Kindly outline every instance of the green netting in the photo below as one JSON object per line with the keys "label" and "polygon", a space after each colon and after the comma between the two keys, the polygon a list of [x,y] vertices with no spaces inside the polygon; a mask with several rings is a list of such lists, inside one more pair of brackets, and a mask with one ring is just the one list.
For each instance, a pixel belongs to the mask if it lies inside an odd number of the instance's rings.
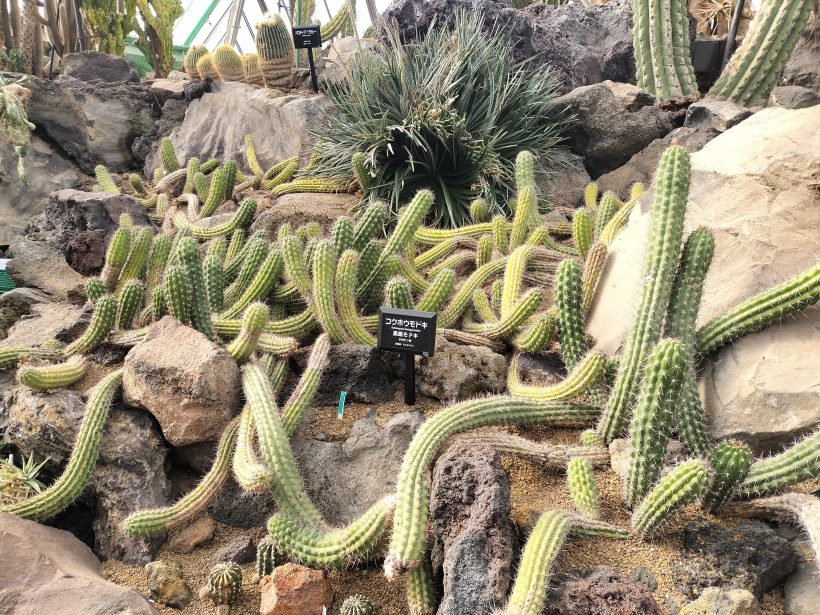
{"label": "green netting", "polygon": [[0,270],[0,293],[8,292],[16,287],[12,279],[5,270]]}
{"label": "green netting", "polygon": [[[139,75],[144,76],[148,73],[154,70],[142,52],[136,47],[135,43],[136,39],[132,36],[125,39],[125,57],[135,62]],[[175,45],[173,48],[174,61],[173,68],[178,69],[181,65],[188,48],[187,46],[181,46]]]}

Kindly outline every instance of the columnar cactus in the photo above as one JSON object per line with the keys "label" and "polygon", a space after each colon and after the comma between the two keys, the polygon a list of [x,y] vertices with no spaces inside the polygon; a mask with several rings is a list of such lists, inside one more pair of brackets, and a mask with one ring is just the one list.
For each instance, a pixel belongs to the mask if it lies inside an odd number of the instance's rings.
{"label": "columnar cactus", "polygon": [[118,195],[121,193],[119,187],[114,182],[110,174],[104,165],[97,165],[95,168],[95,175],[97,182],[93,187],[95,191],[107,193],[113,195]]}
{"label": "columnar cactus", "polygon": [[321,240],[316,245],[313,268],[312,302],[317,318],[325,331],[329,334],[333,341],[338,343],[346,341],[348,335],[343,328],[336,313],[334,302],[334,279],[337,258],[335,248],[331,240]]}
{"label": "columnar cactus", "polygon": [[124,286],[129,280],[141,278],[147,263],[151,248],[153,237],[153,233],[150,228],[142,227],[136,227],[131,232],[131,240],[129,254],[123,266],[116,286],[117,294],[120,295]]}
{"label": "columnar cactus", "polygon": [[490,221],[490,211],[488,205],[484,199],[476,199],[471,202],[469,211],[471,220],[474,223],[485,223]]}
{"label": "columnar cactus", "polygon": [[385,287],[385,295],[386,305],[393,308],[404,309],[413,309],[413,300],[412,293],[409,282],[402,276],[393,276],[387,283]]}
{"label": "columnar cactus", "polygon": [[184,324],[190,324],[193,299],[191,288],[184,269],[180,265],[173,264],[168,266],[165,275],[165,280],[164,297],[169,314]]}
{"label": "columnar cactus", "polygon": [[240,363],[246,361],[255,350],[258,341],[268,320],[269,312],[267,305],[261,302],[256,302],[248,306],[244,313],[242,329],[239,334],[227,347],[228,352],[233,356],[236,361]]}
{"label": "columnar cactus", "polygon": [[594,234],[595,239],[600,238],[606,226],[617,212],[622,205],[618,198],[611,192],[606,192],[602,198],[595,215]]}
{"label": "columnar cactus", "polygon": [[502,215],[497,215],[492,219],[491,224],[492,235],[496,249],[501,253],[505,255],[509,253],[509,227],[506,218]]}
{"label": "columnar cactus", "polygon": [[566,471],[569,462],[575,458],[581,458],[589,462],[592,467],[607,468],[611,462],[608,450],[600,444],[587,446],[555,444],[547,441],[536,442],[500,431],[490,430],[480,430],[459,435],[455,441],[478,446],[488,446],[495,449],[502,455],[522,457],[537,462],[543,469],[551,471]]}
{"label": "columnar cactus", "polygon": [[291,437],[295,432],[306,411],[312,402],[320,384],[321,376],[328,364],[328,359],[331,347],[330,337],[326,334],[317,336],[308,359],[307,365],[296,386],[291,393],[282,410],[281,415],[283,428],[287,437]]}
{"label": "columnar cactus", "polygon": [[270,471],[259,458],[255,444],[256,431],[255,426],[250,408],[246,404],[241,413],[237,441],[232,463],[233,474],[236,481],[245,491],[252,493],[263,493],[269,491],[272,484],[272,479]]}
{"label": "columnar cactus", "polygon": [[208,584],[209,596],[215,605],[229,605],[234,603],[237,599],[241,590],[242,578],[242,571],[239,565],[233,562],[223,562],[215,565],[211,570],[208,577]]}
{"label": "columnar cactus", "polygon": [[355,594],[347,597],[343,602],[338,615],[373,615],[375,611],[372,602],[364,596],[359,594]]}
{"label": "columnar cactus", "polygon": [[709,92],[707,96],[728,100],[743,106],[764,105],[805,29],[816,4],[815,0],[766,0],[761,5],[753,20],[748,33],[719,78]]}
{"label": "columnar cactus", "polygon": [[224,303],[231,305],[243,294],[254,278],[269,254],[270,247],[267,239],[260,237],[252,237],[248,241],[242,254],[233,261],[225,270],[225,275],[227,279],[235,278],[231,284],[224,290]]}
{"label": "columnar cactus", "polygon": [[41,520],[53,517],[75,501],[81,494],[97,462],[103,429],[112,400],[122,380],[122,370],[117,370],[103,378],[91,391],[77,437],[67,464],[62,474],[52,485],[28,499],[14,504],[0,507],[0,511],[15,514],[26,519]]}
{"label": "columnar cactus", "polygon": [[85,288],[88,301],[93,304],[101,297],[107,294],[106,286],[100,278],[89,278],[86,282]]}
{"label": "columnar cactus", "polygon": [[159,321],[165,314],[167,309],[165,291],[164,287],[158,286],[153,289],[151,307],[150,305],[151,313],[150,318],[155,322]]}
{"label": "columnar cactus", "polygon": [[592,465],[588,460],[582,457],[577,457],[570,460],[567,466],[567,482],[571,496],[577,508],[580,512],[594,517],[598,515],[600,495],[595,480]]}
{"label": "columnar cactus", "polygon": [[461,283],[443,312],[439,315],[438,324],[444,328],[452,326],[459,319],[470,304],[475,290],[481,287],[493,277],[502,272],[506,268],[507,257],[496,259],[477,269],[465,280]]}
{"label": "columnar cactus", "polygon": [[200,198],[205,199],[199,214],[199,218],[205,218],[211,216],[214,212],[226,199],[226,192],[228,179],[224,168],[219,168],[212,174],[211,181],[206,197],[200,194]]}
{"label": "columnar cactus", "polygon": [[134,318],[142,306],[144,298],[144,285],[140,280],[134,279],[129,279],[123,286],[120,295],[115,325],[118,329],[130,329],[132,325]]}
{"label": "columnar cactus", "polygon": [[39,390],[48,390],[66,387],[80,380],[84,376],[86,368],[86,359],[81,356],[73,356],[63,363],[54,365],[38,366],[24,366],[19,369],[16,376],[18,383]]}
{"label": "columnar cactus", "polygon": [[573,219],[573,238],[575,246],[578,251],[581,258],[585,259],[590,248],[593,242],[593,227],[594,223],[592,214],[586,208],[576,209]]}
{"label": "columnar cactus", "polygon": [[536,288],[531,288],[520,297],[508,314],[493,322],[482,324],[465,323],[464,330],[469,333],[475,333],[492,338],[507,338],[515,334],[539,308],[543,300],[543,292]]}
{"label": "columnar cactus", "polygon": [[150,291],[162,283],[163,275],[171,254],[172,242],[171,238],[165,234],[157,234],[153,239],[150,250],[146,267],[145,282],[146,280],[146,289]]}
{"label": "columnar cactus", "polygon": [[652,94],[658,103],[691,96],[697,97],[698,93],[697,84],[690,54],[688,12],[686,0],[633,0],[633,39],[634,43],[638,85]]}
{"label": "columnar cactus", "polygon": [[321,26],[321,30],[322,42],[329,40],[341,33],[342,34],[351,30],[355,19],[355,4],[353,0],[346,0],[336,14],[325,24]]}
{"label": "columnar cactus", "polygon": [[367,157],[365,153],[361,152],[355,152],[351,159],[351,164],[357,181],[363,193],[366,194],[372,185],[372,177],[367,167]]}
{"label": "columnar cactus", "polygon": [[476,252],[476,267],[480,267],[487,263],[491,260],[493,252],[493,247],[494,247],[492,235],[488,234],[480,236]]}
{"label": "columnar cactus", "polygon": [[354,224],[352,219],[346,216],[342,216],[335,221],[331,233],[332,239],[338,255],[342,253],[353,246],[355,234]]}
{"label": "columnar cactus", "polygon": [[480,320],[485,323],[497,321],[498,317],[494,311],[486,292],[482,289],[477,289],[473,295],[473,307]]}
{"label": "columnar cactus", "polygon": [[513,342],[515,348],[522,352],[538,354],[544,351],[552,340],[555,338],[558,331],[558,324],[557,311],[550,309],[542,316],[536,316],[535,321],[523,329],[514,337]]}
{"label": "columnar cactus", "polygon": [[589,313],[597,286],[605,266],[608,250],[606,244],[597,240],[590,248],[588,252],[584,263],[582,277],[582,311],[585,317]]}
{"label": "columnar cactus", "polygon": [[591,429],[585,430],[580,434],[579,440],[583,446],[603,446],[604,444],[603,440],[596,430]]}
{"label": "columnar cactus", "polygon": [[633,414],[629,436],[629,452],[630,456],[625,487],[625,500],[629,506],[636,506],[660,475],[667,443],[671,433],[672,417],[677,406],[683,379],[688,367],[685,347],[678,340],[669,339],[659,342],[648,356],[638,401]]}
{"label": "columnar cactus", "polygon": [[147,536],[166,531],[187,523],[207,508],[221,490],[230,475],[232,457],[236,446],[239,418],[237,416],[225,429],[220,438],[211,468],[192,490],[171,506],[164,508],[145,510],[134,513],[125,520],[124,527],[126,532],[133,536]]}
{"label": "columnar cactus", "polygon": [[224,272],[222,259],[217,255],[208,254],[203,261],[202,266],[209,308],[211,312],[218,312],[222,310],[224,297]]}
{"label": "columnar cactus", "polygon": [[620,435],[629,423],[629,415],[637,394],[640,370],[651,350],[659,340],[662,332],[662,324],[667,308],[680,253],[684,218],[689,185],[689,155],[682,147],[674,145],[667,149],[661,158],[656,175],[656,183],[648,239],[648,248],[643,266],[641,295],[625,342],[621,366],[610,397],[599,424],[599,432],[607,443]]}
{"label": "columnar cactus", "polygon": [[606,362],[604,354],[597,352],[590,352],[561,383],[545,387],[522,384],[518,376],[518,355],[514,356],[509,366],[507,383],[509,392],[515,396],[529,399],[546,400],[552,400],[571,399],[584,394],[599,383],[603,374]]}
{"label": "columnar cactus", "polygon": [[112,296],[104,296],[95,303],[91,320],[87,329],[79,338],[67,346],[63,351],[63,356],[68,357],[75,354],[86,354],[102,343],[114,327],[117,314],[117,302]]}
{"label": "columnar cactus", "polygon": [[582,423],[594,420],[599,411],[594,407],[559,401],[541,401],[521,399],[504,396],[496,396],[462,402],[435,414],[424,423],[414,437],[404,458],[397,485],[397,505],[389,553],[384,565],[388,578],[417,567],[421,562],[424,546],[427,521],[429,495],[424,477],[436,453],[447,438],[457,433],[485,426],[502,424],[563,422]]}
{"label": "columnar cactus", "polygon": [[106,253],[105,263],[100,276],[105,285],[109,290],[113,290],[128,257],[131,244],[131,232],[129,228],[121,227],[115,231],[109,244]]}
{"label": "columnar cactus", "polygon": [[759,460],[752,464],[748,474],[738,489],[737,496],[748,497],[766,495],[773,493],[783,488],[820,475],[820,429],[805,437],[789,448],[779,454]]}
{"label": "columnar cactus", "polygon": [[256,573],[260,580],[266,576],[271,575],[275,567],[281,564],[281,557],[272,538],[268,534],[259,541],[257,546],[256,567]]}
{"label": "columnar cactus", "polygon": [[176,171],[180,169],[180,164],[177,158],[172,141],[169,137],[164,137],[160,143],[160,158],[162,167],[166,174]]}
{"label": "columnar cactus", "polygon": [[434,615],[436,604],[436,595],[432,567],[429,555],[425,555],[422,564],[410,572],[407,579],[406,594],[409,615]]}
{"label": "columnar cactus", "polygon": [[240,314],[251,302],[264,299],[274,287],[284,268],[284,261],[280,250],[272,249],[259,266],[253,278],[230,308],[225,311],[222,317],[231,318]]}
{"label": "columnar cactus", "polygon": [[695,348],[695,326],[702,296],[704,280],[709,269],[714,251],[714,238],[712,232],[703,226],[691,233],[685,242],[678,271],[675,277],[668,307],[665,328],[665,336],[680,339],[691,351]]}
{"label": "columnar cactus", "polygon": [[709,471],[707,465],[699,459],[692,459],[683,462],[676,466],[666,474],[662,478],[646,496],[633,513],[631,522],[634,531],[642,536],[646,536],[654,532],[673,518],[676,513],[686,506],[697,501],[709,484]]}
{"label": "columnar cactus", "polygon": [[197,63],[202,56],[208,53],[208,49],[203,45],[192,45],[187,51],[183,62],[183,66],[185,71],[191,79],[198,79],[201,77],[197,69]]}
{"label": "columnar cactus", "polygon": [[294,63],[294,52],[292,40],[288,27],[278,14],[272,14],[268,19],[256,25],[256,43],[260,66],[264,76],[265,85],[269,88],[291,88],[291,74]]}
{"label": "columnar cactus", "polygon": [[214,339],[214,334],[202,270],[199,258],[198,246],[192,238],[185,238],[179,241],[177,252],[181,265],[185,272],[191,290],[192,306],[192,325],[209,339]]}
{"label": "columnar cactus", "polygon": [[559,264],[555,277],[555,301],[558,312],[561,344],[561,352],[565,363],[570,370],[584,357],[588,350],[588,345],[584,328],[582,274],[578,263],[570,259],[565,259]]}
{"label": "columnar cactus", "polygon": [[524,272],[528,261],[536,254],[536,246],[524,245],[513,249],[507,261],[503,277],[504,283],[502,293],[500,316],[504,317],[508,316],[519,299],[521,286]]}
{"label": "columnar cactus", "polygon": [[740,336],[758,331],[782,319],[786,316],[801,310],[817,302],[820,297],[820,262],[781,284],[752,297],[732,309],[726,314],[710,321],[697,332],[697,349],[703,355],[708,355],[726,343]]}
{"label": "columnar cactus", "polygon": [[[257,53],[245,53],[240,57],[244,76],[244,81],[249,84],[258,87],[265,87],[264,76],[259,65],[259,58]],[[263,173],[258,174],[261,180]]]}
{"label": "columnar cactus", "polygon": [[717,445],[711,453],[710,461],[712,476],[710,483],[703,496],[703,504],[711,511],[716,511],[731,497],[739,484],[746,478],[752,465],[753,455],[747,444],[733,440],[725,440]]}
{"label": "columnar cactus", "polygon": [[521,245],[525,240],[528,235],[534,221],[538,216],[538,206],[534,185],[528,185],[519,190],[517,204],[509,237],[509,250],[512,250]]}
{"label": "columnar cactus", "polygon": [[338,262],[335,281],[336,301],[342,325],[355,343],[375,346],[376,340],[374,336],[366,330],[362,323],[356,307],[355,289],[360,260],[359,255],[355,250],[350,249],[344,251]]}

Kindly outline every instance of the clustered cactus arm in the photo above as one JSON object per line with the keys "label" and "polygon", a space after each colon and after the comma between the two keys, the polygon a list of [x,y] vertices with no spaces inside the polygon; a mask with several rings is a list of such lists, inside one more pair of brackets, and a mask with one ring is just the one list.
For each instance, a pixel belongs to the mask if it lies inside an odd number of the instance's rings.
{"label": "clustered cactus arm", "polygon": [[507,384],[509,392],[514,396],[540,400],[556,400],[571,399],[582,395],[595,386],[601,379],[605,366],[605,356],[598,352],[592,352],[582,359],[564,381],[554,385],[545,387],[522,384],[518,376],[518,355],[514,356],[509,366]]}
{"label": "clustered cactus arm", "polygon": [[80,355],[69,358],[66,362],[54,365],[34,366],[22,366],[17,373],[17,379],[20,384],[39,390],[48,390],[70,386],[82,379],[85,374],[87,364],[85,358]]}

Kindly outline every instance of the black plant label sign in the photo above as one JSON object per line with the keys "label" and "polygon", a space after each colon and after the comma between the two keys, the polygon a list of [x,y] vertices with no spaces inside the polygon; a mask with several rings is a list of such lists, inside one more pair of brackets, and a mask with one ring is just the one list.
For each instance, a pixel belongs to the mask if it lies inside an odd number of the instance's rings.
{"label": "black plant label sign", "polygon": [[321,42],[320,25],[306,25],[302,26],[297,26],[292,28],[292,32],[294,41],[294,45],[296,49],[300,49],[317,48],[321,47]]}
{"label": "black plant label sign", "polygon": [[426,312],[383,307],[379,307],[379,313],[377,345],[379,349],[410,354],[426,356],[434,356],[437,314],[433,312]]}

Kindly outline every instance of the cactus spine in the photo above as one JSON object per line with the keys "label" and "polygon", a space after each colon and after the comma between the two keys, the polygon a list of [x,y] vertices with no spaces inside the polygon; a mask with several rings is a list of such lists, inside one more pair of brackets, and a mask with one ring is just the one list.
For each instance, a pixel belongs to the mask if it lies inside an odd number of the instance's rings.
{"label": "cactus spine", "polygon": [[764,105],[805,29],[813,10],[816,5],[815,0],[785,0],[777,1],[765,0],[759,9],[743,42],[734,54],[721,75],[709,92],[707,96],[728,100],[743,106]]}
{"label": "cactus spine", "polygon": [[187,51],[183,63],[184,69],[191,79],[199,79],[201,77],[197,69],[197,63],[202,56],[208,53],[208,51],[206,47],[202,45],[192,45]]}
{"label": "cactus spine", "polygon": [[122,380],[122,369],[105,376],[91,391],[77,437],[65,469],[58,479],[48,488],[28,499],[8,506],[0,506],[0,511],[15,514],[26,519],[40,520],[51,518],[75,501],[82,492],[97,462],[103,429],[113,397]]}
{"label": "cactus spine", "polygon": [[246,361],[254,351],[260,336],[269,317],[269,310],[266,304],[259,302],[250,305],[244,312],[242,328],[238,336],[228,345],[227,350],[234,358],[239,363]]}
{"label": "cactus spine", "polygon": [[171,173],[180,169],[180,164],[177,158],[172,141],[169,137],[164,137],[160,143],[160,158],[162,167],[166,174]]}
{"label": "cactus spine", "polygon": [[342,324],[355,343],[375,346],[376,338],[364,328],[356,308],[355,289],[357,274],[359,267],[359,254],[354,250],[345,250],[338,262],[335,281],[337,305]]}
{"label": "cactus spine", "polygon": [[594,234],[595,239],[600,238],[607,225],[620,208],[622,204],[614,194],[610,192],[606,192],[602,198],[595,215]]}
{"label": "cactus spine", "polygon": [[748,474],[738,489],[737,495],[744,497],[767,495],[775,492],[783,488],[820,475],[820,430],[816,430],[789,448],[777,455],[756,461],[751,467]]}
{"label": "cactus spine", "polygon": [[39,390],[48,390],[66,387],[80,380],[85,375],[86,361],[82,356],[75,356],[60,364],[44,366],[25,366],[20,368],[17,373],[17,379],[20,384]]}
{"label": "cactus spine", "polygon": [[582,275],[579,265],[574,260],[566,259],[559,264],[555,278],[555,300],[558,313],[562,356],[568,369],[574,368],[587,352],[588,345],[584,328]]}
{"label": "cactus spine", "polygon": [[374,608],[372,602],[364,596],[359,594],[355,594],[347,597],[343,602],[338,615],[374,615]]}
{"label": "cactus spine", "polygon": [[633,39],[635,50],[638,85],[652,94],[658,103],[693,95],[697,96],[697,85],[690,55],[688,15],[687,4],[685,0],[633,0]]}
{"label": "cactus spine", "polygon": [[63,356],[68,357],[74,354],[86,354],[102,343],[114,327],[117,315],[117,301],[112,297],[106,296],[99,299],[95,304],[90,324],[84,333],[76,340],[67,346],[63,351]]}
{"label": "cactus spine", "polygon": [[567,482],[571,496],[578,510],[583,513],[594,517],[598,515],[600,495],[595,480],[592,465],[586,458],[577,457],[570,460],[567,466]]}
{"label": "cactus spine", "polygon": [[711,512],[719,509],[732,495],[740,483],[746,478],[752,465],[753,459],[752,452],[748,446],[738,441],[727,440],[718,444],[711,453],[712,478],[703,498],[703,503]]}
{"label": "cactus spine", "polygon": [[485,200],[481,199],[475,199],[471,204],[469,210],[471,221],[476,224],[489,222],[491,217],[489,208]]}
{"label": "cactus spine", "polygon": [[340,343],[346,341],[347,335],[341,325],[334,306],[334,289],[333,284],[337,258],[335,248],[331,240],[322,240],[317,244],[313,266],[313,278],[312,301],[315,308],[316,316],[322,327],[330,336],[334,342]]}
{"label": "cactus spine", "polygon": [[121,290],[116,319],[115,326],[120,329],[130,329],[132,325],[134,318],[142,306],[144,297],[144,287],[141,281],[135,279],[131,279],[126,282]]}
{"label": "cactus spine", "polygon": [[153,236],[151,229],[140,227],[131,230],[131,241],[130,250],[127,259],[122,268],[117,285],[117,294],[120,295],[123,287],[129,280],[142,277],[143,272],[147,263],[152,244]]}
{"label": "cactus spine", "polygon": [[629,506],[635,506],[657,480],[660,475],[667,443],[670,436],[672,416],[677,405],[684,375],[688,367],[685,349],[678,340],[667,339],[659,342],[648,356],[638,401],[631,422],[629,438],[629,451],[630,455],[625,488],[625,500]]}
{"label": "cactus spine", "polygon": [[294,62],[294,51],[291,36],[287,26],[278,14],[272,14],[268,19],[256,25],[257,34],[256,41],[260,67],[264,76],[265,85],[269,88],[291,88],[291,72]]}
{"label": "cactus spine", "polygon": [[607,443],[618,437],[628,424],[630,410],[637,395],[639,372],[648,354],[658,341],[662,331],[662,323],[668,304],[680,252],[690,173],[688,153],[679,146],[671,146],[662,155],[656,175],[656,184],[648,238],[648,249],[645,259],[641,278],[644,282],[639,302],[624,346],[623,359],[610,397],[599,425],[599,432]]}
{"label": "cactus spine", "polygon": [[419,299],[415,309],[420,311],[437,312],[451,294],[456,282],[456,277],[455,272],[451,269],[445,268],[438,272],[423,295]]}
{"label": "cactus spine", "polygon": [[242,571],[238,564],[231,562],[223,562],[215,565],[211,570],[208,577],[208,584],[209,594],[211,599],[215,605],[229,605],[234,603],[237,599],[241,590],[242,578]]}
{"label": "cactus spine", "polygon": [[508,389],[512,395],[529,399],[546,400],[557,400],[574,398],[588,391],[600,381],[604,371],[606,360],[604,354],[597,352],[590,352],[561,383],[545,387],[526,385],[522,384],[518,377],[518,358],[517,354],[512,360],[508,372]]}
{"label": "cactus spine", "polygon": [[508,316],[519,298],[521,284],[528,260],[533,257],[536,251],[535,246],[525,245],[514,249],[508,258],[503,278],[504,282],[502,293],[500,315],[504,317]]}
{"label": "cactus spine", "polygon": [[585,259],[593,241],[593,216],[587,209],[577,209],[573,217],[573,238],[576,249],[578,250],[581,258]]}
{"label": "cactus spine", "polygon": [[419,566],[424,548],[424,539],[427,521],[429,494],[423,477],[436,453],[447,438],[457,433],[485,426],[506,424],[569,422],[587,422],[594,419],[598,413],[597,408],[560,401],[539,401],[513,398],[505,396],[495,396],[487,398],[465,401],[439,412],[427,420],[415,435],[404,458],[397,485],[397,505],[389,553],[384,565],[388,578]]}
{"label": "cactus spine", "polygon": [[632,528],[643,537],[650,534],[667,522],[684,507],[696,501],[707,486],[709,481],[709,472],[705,463],[697,459],[692,459],[681,463],[667,473],[647,495],[632,515]]}

